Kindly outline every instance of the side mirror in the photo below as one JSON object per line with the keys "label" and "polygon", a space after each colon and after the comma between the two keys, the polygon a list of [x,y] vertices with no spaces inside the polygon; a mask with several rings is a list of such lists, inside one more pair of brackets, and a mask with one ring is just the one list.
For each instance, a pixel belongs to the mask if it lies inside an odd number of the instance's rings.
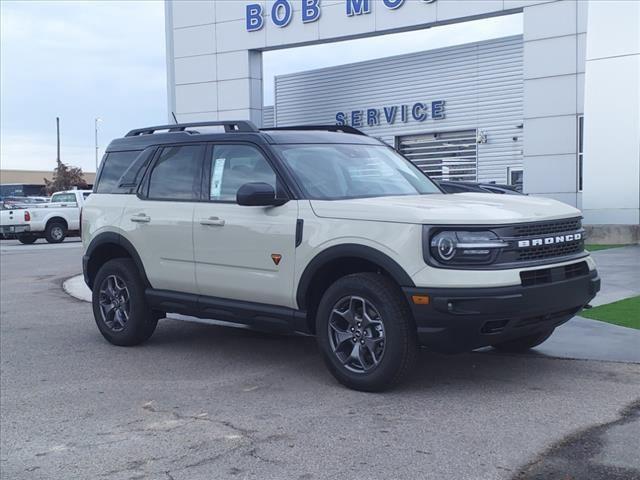
{"label": "side mirror", "polygon": [[244,206],[277,206],[282,205],[288,201],[289,199],[277,198],[274,188],[270,184],[262,182],[253,182],[244,184],[238,189],[236,197],[237,203]]}

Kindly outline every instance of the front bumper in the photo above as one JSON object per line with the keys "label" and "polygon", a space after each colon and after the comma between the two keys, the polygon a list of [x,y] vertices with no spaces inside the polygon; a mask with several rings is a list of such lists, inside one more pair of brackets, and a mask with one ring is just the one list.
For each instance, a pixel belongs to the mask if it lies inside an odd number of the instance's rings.
{"label": "front bumper", "polygon": [[9,225],[5,225],[0,227],[0,232],[4,235],[14,235],[29,232],[30,230],[30,226],[28,225],[20,225],[12,226],[14,225],[7,226]]}
{"label": "front bumper", "polygon": [[[565,280],[530,286],[517,286],[482,288],[447,288],[405,287],[403,290],[411,307],[416,324],[420,343],[435,351],[447,353],[464,352],[535,333],[558,326],[576,315],[600,291],[600,280],[596,270],[591,270],[588,274]],[[431,298],[428,305],[415,305],[412,300],[412,295],[427,295]]]}

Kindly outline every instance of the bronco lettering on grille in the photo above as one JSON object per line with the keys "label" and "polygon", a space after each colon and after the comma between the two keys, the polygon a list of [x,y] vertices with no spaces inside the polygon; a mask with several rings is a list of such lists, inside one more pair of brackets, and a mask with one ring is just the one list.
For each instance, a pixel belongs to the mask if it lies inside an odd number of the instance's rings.
{"label": "bronco lettering on grille", "polygon": [[554,236],[548,237],[523,240],[518,241],[518,248],[523,248],[539,246],[548,245],[560,244],[570,242],[578,241],[582,239],[582,233],[574,233],[576,234],[571,234]]}

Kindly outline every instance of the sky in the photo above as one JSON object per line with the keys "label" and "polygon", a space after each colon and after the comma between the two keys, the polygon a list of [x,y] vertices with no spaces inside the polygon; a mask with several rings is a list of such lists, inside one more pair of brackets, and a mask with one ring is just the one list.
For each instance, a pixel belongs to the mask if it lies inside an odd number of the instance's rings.
{"label": "sky", "polygon": [[[95,118],[99,118],[99,154],[111,139],[122,136],[130,129],[167,122],[167,101],[164,20],[164,2],[155,0],[135,1],[22,1],[0,0],[0,167],[8,169],[50,170],[55,167],[56,149],[55,116],[61,117],[61,160],[87,171],[95,171],[95,149],[94,130]],[[273,104],[273,76],[278,75],[500,37],[522,33],[522,15],[513,15],[393,35],[292,49],[266,52],[263,57],[264,104]]]}

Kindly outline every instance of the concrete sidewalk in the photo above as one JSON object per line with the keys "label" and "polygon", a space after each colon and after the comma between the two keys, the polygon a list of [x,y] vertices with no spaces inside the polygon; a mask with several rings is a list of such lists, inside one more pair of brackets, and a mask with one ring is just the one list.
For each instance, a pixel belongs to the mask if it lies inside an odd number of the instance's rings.
{"label": "concrete sidewalk", "polygon": [[622,299],[640,295],[640,245],[634,245],[625,247],[615,248],[593,252],[591,254],[597,264],[597,268],[602,281],[602,289],[595,299],[590,303],[594,306],[597,306],[617,301]]}

